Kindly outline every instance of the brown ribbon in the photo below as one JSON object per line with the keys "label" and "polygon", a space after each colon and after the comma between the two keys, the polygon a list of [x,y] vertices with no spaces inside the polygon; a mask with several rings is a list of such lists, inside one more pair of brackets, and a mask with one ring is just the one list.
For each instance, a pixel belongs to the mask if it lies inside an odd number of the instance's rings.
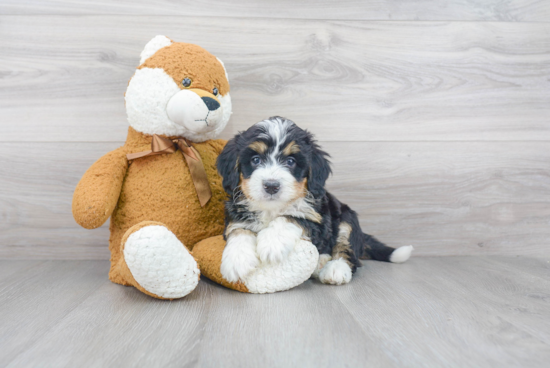
{"label": "brown ribbon", "polygon": [[152,139],[151,146],[151,150],[135,153],[127,154],[127,159],[132,160],[144,157],[169,153],[175,153],[179,148],[182,152],[188,165],[190,172],[199,200],[201,207],[205,206],[212,196],[210,187],[203,163],[199,153],[191,144],[191,142],[184,138],[180,138],[172,140],[155,134]]}

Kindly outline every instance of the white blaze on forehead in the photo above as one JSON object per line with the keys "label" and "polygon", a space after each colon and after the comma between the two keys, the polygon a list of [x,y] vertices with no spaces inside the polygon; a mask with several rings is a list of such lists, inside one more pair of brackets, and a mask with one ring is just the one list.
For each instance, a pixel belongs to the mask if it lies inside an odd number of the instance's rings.
{"label": "white blaze on forehead", "polygon": [[262,121],[256,124],[257,126],[261,128],[263,132],[259,134],[259,138],[270,139],[274,141],[273,147],[273,151],[269,156],[271,160],[274,164],[280,149],[280,145],[284,143],[287,137],[289,129],[295,124],[288,120],[277,117],[276,118],[268,119]]}
{"label": "white blaze on forehead", "polygon": [[260,133],[259,137],[268,139],[270,138],[274,140],[277,144],[277,145],[283,142],[290,127],[291,127],[295,124],[291,121],[276,117],[276,118],[264,120],[256,124],[259,127],[263,130],[263,133]]}

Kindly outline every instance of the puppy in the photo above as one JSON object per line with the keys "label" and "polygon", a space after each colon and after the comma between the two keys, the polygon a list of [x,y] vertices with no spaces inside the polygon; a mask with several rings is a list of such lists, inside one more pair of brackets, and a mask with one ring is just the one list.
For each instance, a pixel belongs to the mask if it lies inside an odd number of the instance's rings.
{"label": "puppy", "polygon": [[217,167],[223,179],[223,187],[230,197],[226,204],[226,224],[224,236],[227,242],[222,257],[221,273],[226,280],[234,282],[244,278],[262,262],[280,263],[289,253],[300,238],[308,239],[317,247],[320,255],[318,266],[313,275],[323,283],[340,285],[350,282],[352,275],[361,264],[359,258],[402,263],[410,257],[412,246],[406,246],[395,249],[387,246],[361,230],[356,213],[325,190],[325,183],[331,172],[328,154],[320,149],[311,133],[300,128],[293,122],[281,117],[273,117],[258,123],[230,140],[218,158]]}

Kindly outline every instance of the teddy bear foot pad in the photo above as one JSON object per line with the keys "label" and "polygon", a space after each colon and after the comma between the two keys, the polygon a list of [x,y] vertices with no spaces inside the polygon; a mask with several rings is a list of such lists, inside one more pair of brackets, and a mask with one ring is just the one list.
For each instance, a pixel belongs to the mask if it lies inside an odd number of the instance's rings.
{"label": "teddy bear foot pad", "polygon": [[175,235],[164,226],[155,225],[144,227],[132,233],[126,240],[123,253],[127,265],[137,283],[148,292],[164,299],[180,298],[188,294],[196,288],[199,280],[200,273],[197,263],[193,257]]}

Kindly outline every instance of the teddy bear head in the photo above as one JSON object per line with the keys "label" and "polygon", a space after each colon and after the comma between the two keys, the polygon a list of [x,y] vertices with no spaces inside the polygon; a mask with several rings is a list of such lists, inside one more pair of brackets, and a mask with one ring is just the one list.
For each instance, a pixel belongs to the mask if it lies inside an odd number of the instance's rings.
{"label": "teddy bear head", "polygon": [[125,96],[126,107],[129,124],[133,129],[145,134],[156,134],[168,136],[181,136],[195,142],[200,142],[217,137],[225,127],[230,117],[232,108],[229,92],[230,88],[223,62],[201,47],[192,44],[175,42],[164,36],[156,36],[146,45],[141,54],[140,64],[130,81]]}

